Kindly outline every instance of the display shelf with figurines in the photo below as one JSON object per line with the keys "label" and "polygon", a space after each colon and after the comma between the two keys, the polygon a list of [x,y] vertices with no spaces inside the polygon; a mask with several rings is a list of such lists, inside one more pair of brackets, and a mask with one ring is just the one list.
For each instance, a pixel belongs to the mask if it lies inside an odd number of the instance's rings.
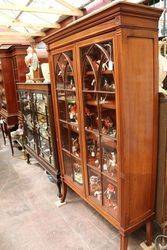
{"label": "display shelf with figurines", "polygon": [[61,203],[65,201],[68,186],[78,194],[119,230],[121,239],[120,250],[126,250],[128,244],[127,235],[146,223],[146,230],[147,244],[151,245],[151,231],[154,212],[156,165],[157,104],[157,31],[158,19],[162,11],[149,7],[122,2],[102,9],[101,11],[92,13],[60,30],[47,35],[44,39],[48,46],[51,68],[55,121],[58,138],[58,146],[63,186]]}
{"label": "display shelf with figurines", "polygon": [[[106,210],[115,218],[117,219],[119,207],[117,196],[118,183],[117,182],[117,172],[118,168],[117,163],[117,146],[116,141],[117,137],[116,114],[116,86],[114,78],[114,65],[113,44],[113,40],[103,42],[81,48],[81,55],[83,78],[83,87],[82,89],[84,105],[84,121],[86,148],[87,170],[89,174],[89,190],[90,198],[96,203],[100,204],[100,206]],[[87,77],[89,74],[90,78]]]}
{"label": "display shelf with figurines", "polygon": [[61,149],[63,157],[63,163],[64,173],[66,176],[66,178],[70,178],[74,185],[75,185],[81,189],[79,190],[83,190],[83,182],[81,157],[82,151],[81,153],[80,139],[81,141],[80,134],[80,128],[78,118],[78,100],[76,88],[76,80],[74,77],[73,54],[73,50],[68,50],[61,53],[54,58],[56,65],[56,79],[57,83],[56,88],[56,93],[58,102],[59,118],[58,116],[59,122],[59,128],[61,139]]}
{"label": "display shelf with figurines", "polygon": [[19,98],[20,111],[22,112],[24,125],[23,124],[24,130],[24,138],[25,142],[24,144],[27,156],[27,161],[29,164],[29,157],[32,156],[36,158],[41,165],[43,167],[56,179],[56,172],[58,168],[57,155],[55,140],[55,136],[54,132],[52,116],[51,111],[52,109],[50,84],[45,84],[43,83],[39,84],[17,83],[17,90]]}

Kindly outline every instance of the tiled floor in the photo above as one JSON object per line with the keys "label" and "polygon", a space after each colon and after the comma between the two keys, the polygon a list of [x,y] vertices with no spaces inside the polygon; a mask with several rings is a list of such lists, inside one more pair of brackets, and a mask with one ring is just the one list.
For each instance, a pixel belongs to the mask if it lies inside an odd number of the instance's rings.
{"label": "tiled floor", "polygon": [[[36,164],[27,165],[25,160],[22,159],[21,151],[15,150],[15,156],[12,157],[8,146],[3,146],[0,138],[0,250],[84,250],[88,249],[103,250],[115,250],[119,249],[119,236],[117,230],[115,229],[93,209],[82,200],[73,192],[69,190],[67,198],[67,204],[59,208],[55,207],[56,195],[56,188],[55,184],[51,183],[43,170]],[[145,231],[139,230],[130,237],[129,242],[129,249],[133,250],[140,249],[139,243],[145,239]]]}

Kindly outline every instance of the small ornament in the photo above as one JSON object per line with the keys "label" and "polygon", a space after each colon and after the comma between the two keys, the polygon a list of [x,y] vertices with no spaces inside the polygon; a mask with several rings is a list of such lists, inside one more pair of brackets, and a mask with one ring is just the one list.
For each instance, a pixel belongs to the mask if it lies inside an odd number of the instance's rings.
{"label": "small ornament", "polygon": [[86,128],[88,129],[92,129],[93,125],[93,122],[94,114],[90,112],[90,111],[86,106],[85,109],[85,114]]}
{"label": "small ornament", "polygon": [[94,78],[91,83],[92,88],[93,87],[96,81],[95,80]]}
{"label": "small ornament", "polygon": [[81,185],[83,184],[83,179],[80,165],[76,162],[73,164],[74,170],[74,180]]}
{"label": "small ornament", "polygon": [[97,191],[94,193],[94,197],[98,198],[96,199],[100,201],[101,201],[102,195],[102,191]]}
{"label": "small ornament", "polygon": [[110,207],[113,206],[114,201],[115,203],[116,197],[116,192],[115,188],[112,184],[108,184],[107,188],[104,193],[106,196],[108,202],[108,206]]}
{"label": "small ornament", "polygon": [[69,117],[71,122],[77,122],[77,105],[76,104],[72,105],[70,105],[72,104],[68,105],[69,113]]}
{"label": "small ornament", "polygon": [[99,160],[97,158],[95,161],[95,166],[99,168],[100,166]]}
{"label": "small ornament", "polygon": [[72,152],[75,156],[79,157],[79,145],[78,138],[72,138]]}
{"label": "small ornament", "polygon": [[102,119],[103,124],[102,129],[102,133],[107,134],[109,134],[110,136],[112,129],[113,131],[113,123],[112,119],[108,116],[104,119]]}

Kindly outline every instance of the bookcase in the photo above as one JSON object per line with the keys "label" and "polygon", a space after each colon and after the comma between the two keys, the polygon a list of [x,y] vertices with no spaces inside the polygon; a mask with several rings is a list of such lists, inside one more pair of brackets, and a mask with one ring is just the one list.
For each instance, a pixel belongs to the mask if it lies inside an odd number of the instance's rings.
{"label": "bookcase", "polygon": [[52,83],[52,89],[54,105],[55,125],[58,137],[58,153],[60,162],[62,186],[62,203],[65,199],[68,185],[71,188],[119,230],[121,239],[120,249],[127,249],[128,241],[127,235],[146,223],[146,242],[149,246],[152,241],[152,222],[155,213],[154,208],[155,199],[156,177],[157,133],[158,101],[158,79],[157,75],[158,65],[157,53],[158,43],[157,30],[158,20],[162,11],[158,9],[127,3],[119,3],[114,5],[112,4],[74,22],[70,25],[52,33],[43,39],[48,46]]}

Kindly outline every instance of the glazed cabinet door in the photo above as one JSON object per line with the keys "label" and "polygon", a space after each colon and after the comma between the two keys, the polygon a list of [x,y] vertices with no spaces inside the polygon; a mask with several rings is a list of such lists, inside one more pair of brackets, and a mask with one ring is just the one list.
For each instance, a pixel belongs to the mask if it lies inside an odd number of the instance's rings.
{"label": "glazed cabinet door", "polygon": [[55,79],[55,85],[56,107],[56,117],[58,122],[57,127],[59,139],[59,152],[61,156],[61,160],[62,174],[66,182],[74,188],[76,192],[83,193],[84,188],[83,182],[82,159],[82,150],[80,132],[80,124],[78,96],[78,90],[75,65],[74,58],[75,51],[73,47],[65,48],[53,56],[54,63]]}
{"label": "glazed cabinet door", "polygon": [[82,109],[81,115],[82,133],[82,137],[83,143],[85,164],[84,164],[87,175],[87,197],[91,203],[96,205],[109,216],[118,220],[119,210],[119,196],[118,173],[118,162],[117,157],[118,153],[117,148],[117,118],[116,91],[117,89],[115,77],[115,71],[114,38],[108,39],[108,35],[105,41],[103,37],[97,37],[90,40],[78,43],[76,48],[77,52],[78,66],[78,80],[80,88],[80,105]]}
{"label": "glazed cabinet door", "polygon": [[24,121],[24,130],[25,144],[29,147],[35,152],[37,153],[37,143],[35,130],[34,115],[33,95],[30,90],[20,90],[22,91],[18,91],[19,99],[19,103],[20,109],[23,115]]}
{"label": "glazed cabinet door", "polygon": [[54,161],[52,145],[52,137],[50,124],[49,113],[49,94],[46,92],[39,91],[39,92],[34,91],[33,94],[34,115],[35,130],[37,141],[38,155],[41,157],[48,163],[53,167],[54,167]]}

